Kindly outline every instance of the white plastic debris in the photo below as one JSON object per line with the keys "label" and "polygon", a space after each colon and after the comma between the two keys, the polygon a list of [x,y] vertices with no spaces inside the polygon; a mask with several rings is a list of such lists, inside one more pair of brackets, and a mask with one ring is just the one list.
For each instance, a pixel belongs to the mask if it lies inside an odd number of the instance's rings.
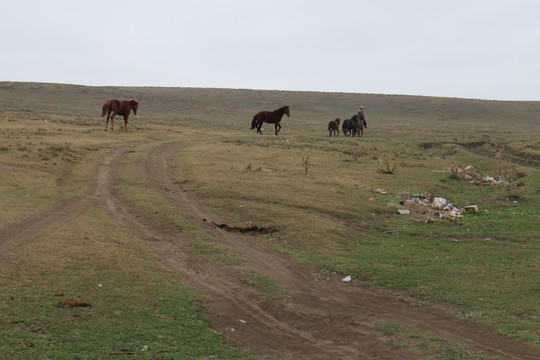
{"label": "white plastic debris", "polygon": [[433,207],[441,210],[446,206],[447,202],[448,201],[444,198],[440,197],[435,197],[433,201]]}
{"label": "white plastic debris", "polygon": [[399,214],[403,215],[407,215],[410,214],[410,210],[406,209],[400,209],[398,210]]}
{"label": "white plastic debris", "polygon": [[349,275],[342,279],[343,282],[350,282],[352,279],[353,278]]}

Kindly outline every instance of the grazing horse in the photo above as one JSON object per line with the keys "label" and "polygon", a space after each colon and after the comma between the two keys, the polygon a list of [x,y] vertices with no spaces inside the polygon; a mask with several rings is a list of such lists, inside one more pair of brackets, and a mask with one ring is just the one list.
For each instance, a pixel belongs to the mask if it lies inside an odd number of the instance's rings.
{"label": "grazing horse", "polygon": [[264,122],[271,123],[275,124],[275,135],[277,135],[281,128],[280,121],[285,113],[289,118],[290,114],[288,106],[284,106],[274,111],[261,111],[256,114],[253,118],[251,126],[251,130],[256,128],[258,133],[262,135],[261,128]]}
{"label": "grazing horse", "polygon": [[[340,119],[338,118],[335,120],[330,121],[328,125],[328,130],[331,138],[333,133],[335,137],[336,136],[339,136],[339,133]],[[336,134],[337,132],[337,135]]]}
{"label": "grazing horse", "polygon": [[124,119],[124,125],[120,128],[125,128],[126,132],[129,129],[127,128],[129,115],[132,109],[135,116],[137,113],[138,105],[137,101],[132,99],[126,100],[111,99],[106,101],[102,108],[102,116],[107,115],[105,131],[107,131],[108,123],[110,118],[111,124],[111,131],[113,131],[114,125],[113,120],[116,115],[122,115]]}

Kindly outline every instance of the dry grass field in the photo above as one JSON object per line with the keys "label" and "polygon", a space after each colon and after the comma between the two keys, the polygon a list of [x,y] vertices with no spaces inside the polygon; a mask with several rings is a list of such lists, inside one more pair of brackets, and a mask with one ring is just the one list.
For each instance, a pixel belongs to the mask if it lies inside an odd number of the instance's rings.
{"label": "dry grass field", "polygon": [[[180,88],[92,87],[56,84],[0,82],[0,347],[0,359],[109,359],[113,358],[168,359],[534,359],[540,358],[540,206],[540,102],[511,102],[393,95]],[[106,132],[100,106],[109,98],[139,100],[138,115],[131,115],[128,132],[120,130],[121,118],[117,116],[115,130]],[[362,138],[328,137],[328,120],[350,118],[360,104],[365,106],[368,126]],[[262,137],[250,129],[251,119],[259,110],[273,110],[287,104],[292,116],[283,118],[280,136],[273,135],[273,125],[265,124]],[[470,166],[503,182],[479,186],[449,173],[449,166]],[[447,212],[420,204],[440,196],[461,209],[475,204],[479,211],[454,218]]]}

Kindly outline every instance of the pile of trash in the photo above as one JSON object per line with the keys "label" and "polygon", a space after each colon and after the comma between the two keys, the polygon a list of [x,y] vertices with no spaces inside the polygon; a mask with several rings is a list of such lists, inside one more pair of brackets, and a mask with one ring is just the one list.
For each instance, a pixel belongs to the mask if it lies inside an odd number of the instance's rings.
{"label": "pile of trash", "polygon": [[453,176],[462,181],[477,185],[500,184],[505,182],[503,178],[499,176],[495,178],[491,176],[484,175],[482,172],[470,165],[464,168],[459,165],[455,164],[451,164],[448,168],[448,170]]}
{"label": "pile of trash", "polygon": [[443,213],[448,215],[451,219],[453,219],[457,217],[462,217],[463,215],[464,210],[459,208],[453,204],[452,203],[448,203],[446,199],[441,197],[435,197],[432,204],[432,207],[436,209],[443,210]]}
{"label": "pile of trash", "polygon": [[429,220],[433,218],[447,218],[453,220],[468,213],[474,213],[478,212],[478,205],[469,205],[461,208],[449,202],[445,198],[439,197],[435,197],[429,194],[414,194],[406,200],[398,202],[403,208],[398,210],[398,214],[405,215],[419,216]]}

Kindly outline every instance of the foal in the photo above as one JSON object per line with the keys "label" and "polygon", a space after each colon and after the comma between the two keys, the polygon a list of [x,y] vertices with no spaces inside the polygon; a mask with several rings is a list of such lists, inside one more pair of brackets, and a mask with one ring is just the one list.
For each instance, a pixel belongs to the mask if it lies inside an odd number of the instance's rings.
{"label": "foal", "polygon": [[[335,135],[333,136],[339,136],[339,132],[340,120],[338,117],[336,120],[333,120],[329,122],[328,127],[329,135],[331,138],[333,133]],[[337,132],[337,135],[336,134]]]}

